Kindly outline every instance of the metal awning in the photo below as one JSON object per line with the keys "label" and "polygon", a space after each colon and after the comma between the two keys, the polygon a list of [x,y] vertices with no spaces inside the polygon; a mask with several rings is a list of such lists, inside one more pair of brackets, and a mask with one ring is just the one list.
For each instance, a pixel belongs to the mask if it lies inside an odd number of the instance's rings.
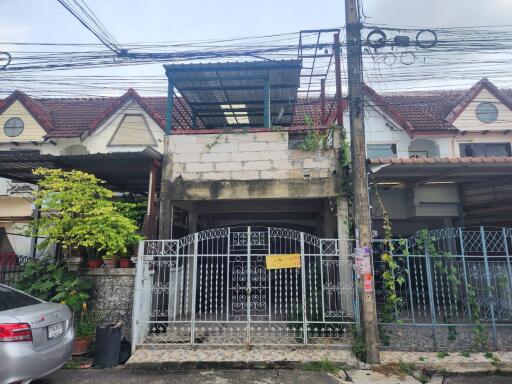
{"label": "metal awning", "polygon": [[121,152],[78,155],[68,155],[58,156],[46,154],[41,154],[37,151],[8,151],[0,152],[0,176],[22,182],[34,183],[37,179],[32,173],[33,169],[38,167],[59,168],[66,170],[78,170],[94,174],[99,178],[106,181],[108,186],[114,190],[119,191],[146,194],[148,190],[149,176],[150,169],[154,161],[161,161],[161,154],[148,146],[144,149],[136,152]]}
{"label": "metal awning", "polygon": [[190,106],[194,117],[199,118],[206,128],[239,127],[266,127],[265,121],[266,110],[265,103],[269,104],[271,124],[283,126],[291,125],[297,93],[300,83],[301,62],[297,60],[284,60],[282,61],[266,61],[188,64],[175,64],[165,65],[166,74],[169,79],[170,89],[174,87]]}
{"label": "metal awning", "polygon": [[478,182],[494,180],[500,178],[512,176],[512,158],[433,158],[431,159],[369,159],[369,166],[375,180],[379,182],[394,182],[403,184],[407,184],[444,183],[459,183]]}

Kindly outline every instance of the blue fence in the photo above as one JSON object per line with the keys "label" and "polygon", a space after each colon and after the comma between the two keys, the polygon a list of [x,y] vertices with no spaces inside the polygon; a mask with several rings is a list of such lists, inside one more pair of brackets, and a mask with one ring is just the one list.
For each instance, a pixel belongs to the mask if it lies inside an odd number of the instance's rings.
{"label": "blue fence", "polygon": [[[374,265],[381,340],[383,348],[425,350],[474,349],[483,350],[508,349],[512,348],[512,273],[510,256],[512,229],[477,228],[452,228],[420,233],[408,239],[394,239],[388,243],[383,240],[374,240]],[[387,253],[392,262],[385,262],[382,257]],[[385,281],[392,282],[391,287],[385,288]],[[395,293],[396,299],[391,298]]]}

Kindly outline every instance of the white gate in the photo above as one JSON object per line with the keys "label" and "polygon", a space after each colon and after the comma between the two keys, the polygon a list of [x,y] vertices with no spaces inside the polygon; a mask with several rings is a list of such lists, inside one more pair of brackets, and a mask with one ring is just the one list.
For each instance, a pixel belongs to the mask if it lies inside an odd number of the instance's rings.
{"label": "white gate", "polygon": [[[178,240],[153,240],[141,242],[138,255],[133,318],[132,345],[161,343],[218,344],[350,344],[351,329],[356,320],[357,298],[354,294],[353,273],[351,265],[351,245],[348,241],[340,248],[337,239],[323,239],[291,229],[259,227],[233,227],[207,230],[186,236]],[[300,257],[300,268],[266,269],[267,255],[288,255],[287,257]]]}

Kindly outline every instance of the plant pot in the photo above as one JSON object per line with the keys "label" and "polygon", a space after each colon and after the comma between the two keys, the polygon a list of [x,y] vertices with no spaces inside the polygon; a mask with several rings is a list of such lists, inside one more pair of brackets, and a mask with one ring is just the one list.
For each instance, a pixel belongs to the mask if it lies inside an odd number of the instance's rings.
{"label": "plant pot", "polygon": [[70,271],[78,271],[78,270],[80,266],[84,261],[84,258],[82,257],[70,257],[66,259],[65,260],[67,264],[69,272]]}
{"label": "plant pot", "polygon": [[124,259],[119,259],[119,267],[122,268],[131,268],[132,266],[131,260],[123,258]]}
{"label": "plant pot", "polygon": [[115,268],[117,267],[118,259],[116,258],[112,258],[110,259],[103,259],[103,261],[106,267],[109,268]]}
{"label": "plant pot", "polygon": [[103,263],[103,260],[101,259],[88,259],[88,267],[91,269],[96,269],[101,267]]}
{"label": "plant pot", "polygon": [[88,338],[75,338],[72,353],[73,356],[78,356],[86,354],[89,350],[89,348],[92,338],[90,337],[86,337]]}

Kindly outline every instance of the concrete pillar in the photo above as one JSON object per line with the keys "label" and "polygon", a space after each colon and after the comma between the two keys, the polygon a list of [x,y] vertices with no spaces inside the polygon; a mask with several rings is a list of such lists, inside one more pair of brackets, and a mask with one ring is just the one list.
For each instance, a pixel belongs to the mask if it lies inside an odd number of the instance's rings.
{"label": "concrete pillar", "polygon": [[170,153],[169,136],[165,136],[164,141],[164,151],[162,165],[162,174],[160,196],[159,232],[159,239],[172,239],[172,204],[170,198],[172,167],[172,154]]}
{"label": "concrete pillar", "polygon": [[353,279],[352,266],[351,253],[353,245],[349,238],[349,215],[348,202],[345,196],[337,198],[336,204],[337,206],[336,216],[337,222],[337,235],[339,246],[339,254],[340,274],[342,309],[348,316],[354,316],[353,304],[354,286]]}

